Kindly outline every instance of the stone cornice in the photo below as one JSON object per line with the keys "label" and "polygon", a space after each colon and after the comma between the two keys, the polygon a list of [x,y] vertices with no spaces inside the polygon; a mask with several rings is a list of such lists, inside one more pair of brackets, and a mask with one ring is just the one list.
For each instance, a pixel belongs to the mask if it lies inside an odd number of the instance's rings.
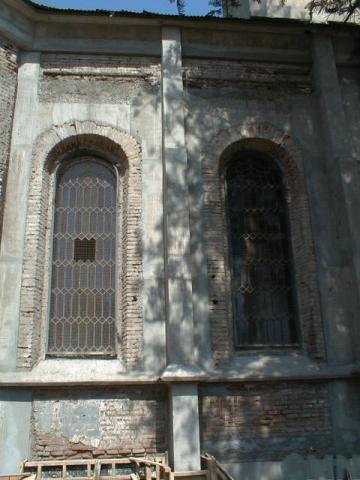
{"label": "stone cornice", "polygon": [[271,33],[281,32],[283,34],[302,34],[306,32],[316,32],[333,35],[346,36],[360,34],[360,30],[358,26],[333,22],[328,24],[310,24],[306,22],[296,20],[276,19],[254,17],[250,20],[201,17],[185,17],[144,13],[95,11],[67,10],[55,9],[38,6],[27,0],[0,0],[0,33],[14,42],[19,47],[27,50],[46,49],[41,42],[37,42],[37,38],[41,35],[41,30],[48,29],[50,36],[52,26],[66,24],[85,24],[95,26],[99,28],[119,26],[159,28],[167,25],[177,26],[184,29],[204,29],[234,31],[249,31],[262,33],[266,32]]}

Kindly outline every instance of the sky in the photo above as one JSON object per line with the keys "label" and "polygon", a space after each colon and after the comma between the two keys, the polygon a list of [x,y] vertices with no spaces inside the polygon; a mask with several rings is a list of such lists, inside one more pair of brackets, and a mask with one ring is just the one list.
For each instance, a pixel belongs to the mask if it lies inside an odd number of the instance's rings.
{"label": "sky", "polygon": [[[156,13],[173,14],[177,14],[176,2],[171,4],[169,0],[32,0],[36,3],[52,7],[61,8],[66,8],[86,10],[92,10],[101,9],[113,11],[120,10],[126,10],[136,12],[142,12],[143,10]],[[206,15],[211,8],[208,4],[208,0],[188,0],[187,4],[186,13],[188,15]]]}

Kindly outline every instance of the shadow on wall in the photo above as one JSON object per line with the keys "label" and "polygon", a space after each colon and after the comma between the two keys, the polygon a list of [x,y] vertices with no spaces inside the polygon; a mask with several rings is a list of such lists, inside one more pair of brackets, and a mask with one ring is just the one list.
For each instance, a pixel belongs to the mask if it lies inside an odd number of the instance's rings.
{"label": "shadow on wall", "polygon": [[[202,448],[216,455],[223,463],[242,459],[246,470],[246,462],[282,459],[295,451],[307,456],[317,452],[322,455],[332,453],[331,429],[328,411],[326,386],[287,382],[281,385],[271,383],[265,384],[223,385],[200,388],[201,438]],[[147,386],[124,389],[100,395],[94,399],[94,390],[75,397],[62,392],[40,395],[35,399],[34,416],[34,452],[40,459],[43,446],[52,446],[52,456],[87,455],[104,455],[109,449],[120,454],[129,454],[129,444],[133,453],[142,455],[147,451],[164,451],[169,445],[167,434],[169,423],[167,393],[164,387]],[[193,300],[195,337],[194,358],[208,368],[212,368],[209,327],[205,325],[212,298],[207,296],[207,246],[204,234],[203,181],[200,161],[201,155],[216,133],[239,123],[263,122],[265,116],[283,131],[290,131],[290,117],[278,113],[275,102],[273,112],[264,111],[263,99],[253,100],[244,103],[241,87],[227,89],[212,87],[208,96],[203,89],[195,93],[188,90],[185,95],[187,104],[186,121],[189,166],[186,171],[180,163],[169,166],[171,178],[179,180],[168,183],[166,207],[172,218],[184,219],[184,183],[189,187],[190,195],[191,238],[185,239],[177,225],[172,223],[167,242],[173,245],[181,244],[181,251],[191,252],[191,268],[194,281]],[[148,330],[143,348],[143,364],[153,371],[160,372],[166,365],[166,355],[163,332],[157,329],[165,320],[166,299],[165,274],[162,261],[164,252],[163,234],[164,226],[161,212],[153,212],[156,220],[143,218],[153,230],[150,237],[144,232],[144,259],[151,267],[144,277],[145,287],[143,308]],[[136,127],[131,133],[142,141],[143,167],[154,158],[161,158],[162,150],[149,132],[161,131],[161,99],[159,89],[152,94],[140,93],[131,100],[131,110]],[[164,118],[164,124],[174,131],[181,130],[184,121],[181,102],[177,104],[178,86],[175,80],[169,86],[168,97],[174,99],[171,114]],[[281,372],[282,359],[263,354],[247,365],[249,375],[256,372],[268,363],[273,373]],[[184,304],[176,324],[172,324],[172,334],[180,350],[186,341],[181,319],[190,313]],[[183,410],[180,421],[186,426],[193,425],[198,421],[192,410]],[[179,271],[178,281],[182,282],[177,293],[179,305],[188,295],[183,273]],[[190,440],[184,449],[184,455],[191,455],[196,447]],[[174,138],[172,149],[182,150],[183,144]],[[149,122],[160,122],[149,129],[141,123],[144,118]],[[266,101],[271,102],[274,93],[270,90],[265,92]],[[79,417],[88,425],[87,429],[75,419]],[[147,199],[144,191],[143,206],[147,207]],[[300,361],[295,354],[293,365]],[[272,465],[275,473],[280,467]],[[248,110],[258,109],[250,115]],[[309,129],[314,127],[309,120]]]}
{"label": "shadow on wall", "polygon": [[[282,383],[206,386],[200,387],[201,437],[201,449],[213,454],[223,462],[252,462],[281,460],[294,451],[306,456],[318,451],[319,455],[333,454],[332,434],[327,399],[327,387],[323,384],[313,386],[305,383]],[[192,261],[200,267],[193,272],[196,279],[200,274],[202,283],[207,283],[207,271],[203,267],[207,260],[207,248],[204,230],[203,181],[200,159],[220,130],[226,131],[235,125],[269,122],[285,133],[294,127],[289,116],[291,105],[287,92],[277,92],[277,87],[253,89],[249,98],[244,97],[248,92],[240,86],[235,87],[220,81],[220,71],[218,80],[189,87],[186,92],[187,112],[186,123],[189,163],[188,181],[191,197],[192,236],[191,241]],[[239,371],[249,376],[263,372],[280,376],[284,371],[284,358],[266,353],[258,353],[249,360],[240,359],[235,368],[226,371],[236,376]],[[292,374],[297,367],[304,368],[303,359],[295,352],[285,358],[291,357],[288,373]],[[307,135],[312,140],[314,127],[309,112],[305,112]],[[223,257],[222,243],[217,241],[211,255],[219,258]],[[218,291],[216,298],[209,296],[206,315],[212,306],[212,300],[216,299],[220,308],[225,308]],[[306,157],[312,158],[313,153],[306,143],[304,147]],[[300,117],[308,104],[307,100],[298,113]],[[201,323],[201,316],[194,320]]]}

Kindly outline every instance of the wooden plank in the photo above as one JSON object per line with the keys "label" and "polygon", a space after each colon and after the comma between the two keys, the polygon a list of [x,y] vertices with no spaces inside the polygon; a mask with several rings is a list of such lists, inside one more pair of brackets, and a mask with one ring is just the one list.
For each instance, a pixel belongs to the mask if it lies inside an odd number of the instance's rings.
{"label": "wooden plank", "polygon": [[151,480],[152,476],[152,471],[150,467],[150,466],[145,464],[145,479],[147,480]]}
{"label": "wooden plank", "polygon": [[211,458],[210,457],[207,461],[207,464],[209,472],[210,480],[218,480],[217,467],[215,459]]}
{"label": "wooden plank", "polygon": [[0,480],[23,480],[31,477],[35,478],[36,476],[35,474],[29,473],[23,473],[19,474],[3,475],[0,475]]}
{"label": "wooden plank", "polygon": [[[161,467],[165,467],[165,465],[159,462],[152,461],[145,458],[131,457],[130,456],[128,460],[131,462],[137,463],[141,463],[145,465],[154,465],[152,466],[160,465]],[[169,468],[168,466],[167,468]]]}
{"label": "wooden plank", "polygon": [[38,467],[39,465],[44,466],[60,466],[64,465],[70,466],[74,465],[74,466],[78,465],[97,464],[97,463],[102,464],[111,464],[114,462],[117,464],[130,464],[132,461],[132,459],[125,457],[123,458],[93,459],[56,460],[42,461],[26,461],[24,464],[24,468]]}
{"label": "wooden plank", "polygon": [[201,477],[208,478],[209,474],[209,471],[207,470],[200,470],[196,471],[188,471],[174,472],[175,479],[177,478],[194,476],[197,477]]}

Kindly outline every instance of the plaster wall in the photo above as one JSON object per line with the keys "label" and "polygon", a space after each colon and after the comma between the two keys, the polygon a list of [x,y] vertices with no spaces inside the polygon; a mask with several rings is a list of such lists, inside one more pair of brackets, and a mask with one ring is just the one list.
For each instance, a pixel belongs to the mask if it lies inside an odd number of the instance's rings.
{"label": "plaster wall", "polygon": [[339,66],[338,70],[339,80],[342,94],[342,98],[346,120],[346,125],[348,130],[349,138],[351,145],[351,159],[358,167],[360,158],[360,113],[357,107],[360,99],[360,75],[359,70],[356,66],[344,67]]}
{"label": "plaster wall", "polygon": [[24,459],[30,455],[31,451],[30,441],[31,437],[31,410],[32,394],[31,390],[13,389],[0,389],[0,474],[6,475],[18,471],[18,467]]}
{"label": "plaster wall", "polygon": [[306,479],[317,480],[329,480],[331,479],[342,480],[350,471],[353,478],[358,478],[358,474],[360,467],[359,463],[360,461],[359,454],[350,459],[340,455],[336,456],[326,456],[322,458],[314,456],[309,456],[305,458],[295,454],[288,457],[283,461],[273,462],[225,463],[224,467],[237,479],[251,480],[254,478],[265,478],[268,480],[279,480],[291,478],[295,480],[302,480]]}
{"label": "plaster wall", "polygon": [[258,62],[264,62],[272,60],[293,62],[298,61],[302,63],[311,62],[311,40],[310,36],[304,35],[302,27],[299,31],[293,30],[287,30],[281,33],[271,28],[270,26],[263,30],[260,35],[256,28],[249,30],[247,28],[230,30],[219,28],[200,30],[189,26],[182,30],[182,50],[184,58],[205,58],[229,59],[245,62],[250,60]]}
{"label": "plaster wall", "polygon": [[[307,0],[292,0],[285,3],[282,3],[276,0],[267,0],[260,2],[243,1],[239,2],[232,0],[224,0],[224,5],[225,15],[232,17],[243,18],[248,18],[257,16],[275,18],[287,18],[312,21],[313,22],[321,23],[325,22],[329,19],[329,15],[324,12],[319,13],[319,12],[310,11]],[[342,21],[347,15],[332,15],[330,20]]]}

